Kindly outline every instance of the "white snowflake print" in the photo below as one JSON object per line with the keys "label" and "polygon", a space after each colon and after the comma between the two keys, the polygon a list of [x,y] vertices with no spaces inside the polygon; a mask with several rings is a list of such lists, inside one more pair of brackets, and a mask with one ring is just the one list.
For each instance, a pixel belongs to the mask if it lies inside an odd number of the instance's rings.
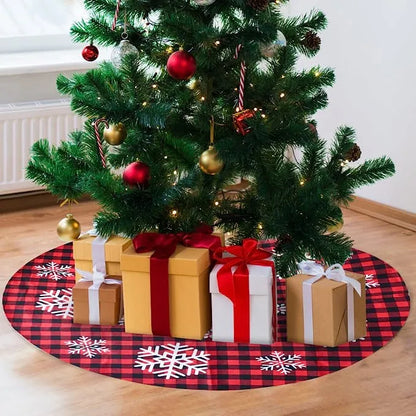
{"label": "white snowflake print", "polygon": [[365,283],[366,289],[375,288],[375,287],[379,287],[380,285],[374,277],[374,275],[372,274],[366,274],[365,277]]}
{"label": "white snowflake print", "polygon": [[306,368],[306,365],[300,361],[302,358],[301,356],[296,354],[287,356],[281,352],[274,351],[268,356],[264,356],[255,359],[261,362],[261,370],[266,371],[271,370],[275,370],[285,375],[289,374],[294,370],[302,368]]}
{"label": "white snowflake print", "polygon": [[351,342],[364,341],[365,339],[365,337],[360,337],[360,338],[352,340]]}
{"label": "white snowflake print", "polygon": [[73,318],[73,312],[72,288],[63,289],[44,291],[42,293],[39,297],[39,299],[36,303],[35,307],[39,308],[52,314],[64,318]]}
{"label": "white snowflake print", "polygon": [[159,345],[154,347],[140,348],[134,366],[143,370],[149,369],[148,371],[159,377],[164,377],[165,379],[185,377],[193,374],[197,375],[201,373],[205,374],[208,367],[208,363],[210,354],[206,354],[205,351],[200,351],[195,348],[177,343],[175,344]]}
{"label": "white snowflake print", "polygon": [[65,277],[74,277],[73,273],[69,272],[69,270],[72,267],[68,265],[60,265],[52,261],[48,263],[41,265],[35,266],[35,269],[39,270],[37,275],[41,277],[49,277],[53,280],[58,281]]}
{"label": "white snowflake print", "polygon": [[206,334],[205,334],[203,338],[204,340],[208,340],[212,339],[212,329],[211,329],[209,330],[208,330]]}
{"label": "white snowflake print", "polygon": [[286,315],[286,304],[284,303],[277,303],[276,308],[277,315]]}
{"label": "white snowflake print", "polygon": [[83,355],[89,358],[94,358],[96,355],[110,352],[110,349],[106,345],[106,340],[100,339],[96,339],[92,340],[91,338],[83,336],[79,336],[77,340],[68,341],[65,343],[68,347],[68,354],[76,354]]}

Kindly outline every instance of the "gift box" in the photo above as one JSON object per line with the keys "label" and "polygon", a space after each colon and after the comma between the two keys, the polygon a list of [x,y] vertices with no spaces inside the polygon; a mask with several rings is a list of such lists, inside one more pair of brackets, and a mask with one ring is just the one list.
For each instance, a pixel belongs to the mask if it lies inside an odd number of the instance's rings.
{"label": "gift box", "polygon": [[291,277],[286,280],[287,336],[287,341],[332,347],[366,336],[366,309],[365,286],[365,276],[350,272],[344,272],[341,265],[332,266],[325,271],[322,266],[312,265],[308,262],[301,262],[307,264],[302,273]]}
{"label": "gift box", "polygon": [[[170,256],[168,268],[169,300],[169,313],[170,335],[174,337],[201,339],[211,326],[210,307],[210,301],[208,287],[208,278],[210,267],[210,260],[208,250],[195,248],[190,248],[178,245],[174,253]],[[150,258],[152,253],[136,253],[132,245],[122,255],[121,260],[122,274],[124,289],[125,331],[131,333],[152,334],[150,275]]]}
{"label": "gift box", "polygon": [[93,264],[98,265],[98,269],[107,275],[121,278],[120,259],[121,253],[132,244],[131,239],[129,239],[117,236],[112,236],[107,239],[99,237],[87,235],[83,235],[78,239],[73,242],[73,255],[75,263],[76,273],[75,278],[77,282],[81,277],[81,276],[78,270],[89,272],[93,272]]}
{"label": "gift box", "polygon": [[[220,263],[215,266],[210,274],[210,287],[212,307],[212,339],[216,341],[270,344],[275,341],[276,331],[276,275],[274,269],[274,264],[271,260],[270,253],[257,249],[258,241],[250,239],[243,241],[243,246],[234,246],[222,248],[215,253],[214,258]],[[222,257],[224,252],[230,257]]]}
{"label": "gift box", "polygon": [[72,290],[73,306],[74,313],[73,318],[73,323],[84,324],[117,325],[122,313],[122,298],[121,281],[110,279],[102,279],[102,282],[97,284],[90,280],[80,279],[75,285]]}
{"label": "gift box", "polygon": [[[211,326],[210,300],[208,280],[211,262],[209,249],[203,248],[186,247],[178,242],[175,236],[167,235],[167,243],[163,234],[148,233],[139,235],[140,238],[161,239],[159,243],[152,244],[145,243],[143,247],[154,247],[151,251],[145,248],[143,252],[138,252],[141,244],[134,240],[134,246],[129,247],[121,256],[121,264],[123,284],[125,331],[131,333],[150,334],[195,339],[202,339]],[[210,235],[201,239],[208,239],[210,248],[221,246],[221,238]],[[169,245],[174,251],[158,256],[160,247],[164,248]],[[193,244],[186,236],[184,243]]]}

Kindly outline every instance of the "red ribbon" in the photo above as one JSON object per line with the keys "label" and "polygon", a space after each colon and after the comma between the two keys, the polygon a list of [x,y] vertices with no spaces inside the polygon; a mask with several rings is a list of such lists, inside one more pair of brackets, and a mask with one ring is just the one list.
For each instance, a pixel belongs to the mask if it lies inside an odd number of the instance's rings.
{"label": "red ribbon", "polygon": [[[252,265],[267,266],[272,267],[273,278],[273,282],[275,274],[274,261],[267,260],[271,254],[261,249],[257,249],[258,243],[256,239],[245,239],[242,246],[221,247],[216,250],[213,257],[219,263],[224,264],[217,274],[219,292],[231,300],[233,304],[234,314],[234,342],[250,342],[250,301],[248,264]],[[222,257],[223,252],[227,252],[233,255],[233,257]],[[237,267],[233,274],[232,267]],[[275,285],[273,284],[273,293],[275,293]],[[273,329],[275,325],[273,319]],[[272,298],[275,299],[275,294]]]}
{"label": "red ribbon", "polygon": [[211,253],[221,246],[221,241],[219,237],[211,235],[213,228],[206,226],[201,226],[193,233],[166,234],[154,233],[143,233],[136,236],[133,240],[133,244],[136,252],[139,253],[154,251],[150,258],[151,321],[153,335],[159,335],[170,336],[169,294],[169,288],[168,269],[169,257],[174,253],[176,248],[179,243],[187,247],[202,248],[209,249]]}

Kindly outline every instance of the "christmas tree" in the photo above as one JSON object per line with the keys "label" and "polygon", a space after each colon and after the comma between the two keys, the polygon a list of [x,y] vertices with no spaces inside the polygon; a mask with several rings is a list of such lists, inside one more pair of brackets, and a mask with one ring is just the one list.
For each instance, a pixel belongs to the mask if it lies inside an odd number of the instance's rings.
{"label": "christmas tree", "polygon": [[83,131],[76,131],[58,147],[51,147],[46,139],[35,142],[27,171],[28,177],[63,199],[76,200],[86,193],[102,206],[95,218],[96,229],[104,236],[121,233],[132,237],[142,232],[176,233],[193,231],[202,224],[215,225],[232,234],[232,242],[239,242],[246,237],[275,239],[275,258],[278,272],[284,276],[296,270],[296,264],[308,254],[327,263],[344,262],[350,253],[352,241],[337,229],[342,220],[341,207],[351,201],[354,189],[394,174],[394,164],[387,156],[354,164],[361,154],[352,127],[339,127],[332,145],[319,137],[313,115],[328,104],[325,89],[334,83],[334,70],[318,67],[301,71],[295,69],[299,55],[313,56],[319,51],[321,40],[318,34],[327,25],[324,13],[315,10],[299,18],[286,18],[280,6],[287,1],[249,0],[123,0],[86,0],[85,5],[90,17],[73,25],[71,32],[76,42],[92,42],[83,51],[84,59],[93,60],[99,54],[95,44],[114,47],[112,59],[83,74],[76,74],[70,79],[60,75],[57,81],[58,91],[72,96],[72,110],[87,118]]}

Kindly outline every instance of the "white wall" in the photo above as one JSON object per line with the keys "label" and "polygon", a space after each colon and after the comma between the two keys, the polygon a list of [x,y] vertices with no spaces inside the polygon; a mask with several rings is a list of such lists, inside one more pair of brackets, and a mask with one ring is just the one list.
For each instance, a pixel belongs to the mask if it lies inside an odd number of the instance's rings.
{"label": "white wall", "polygon": [[321,51],[315,58],[301,62],[303,68],[317,64],[334,68],[336,75],[336,86],[329,90],[329,107],[317,114],[319,134],[324,137],[331,140],[338,125],[348,124],[356,129],[359,144],[365,159],[386,155],[392,158],[396,166],[395,176],[359,190],[357,195],[411,212],[416,213],[416,52],[416,27],[414,23],[416,12],[416,2],[409,0],[350,0],[346,1],[324,0],[292,0],[289,4],[288,11],[290,15],[302,15],[315,7],[326,14],[329,23],[327,30],[321,33],[322,43]]}

